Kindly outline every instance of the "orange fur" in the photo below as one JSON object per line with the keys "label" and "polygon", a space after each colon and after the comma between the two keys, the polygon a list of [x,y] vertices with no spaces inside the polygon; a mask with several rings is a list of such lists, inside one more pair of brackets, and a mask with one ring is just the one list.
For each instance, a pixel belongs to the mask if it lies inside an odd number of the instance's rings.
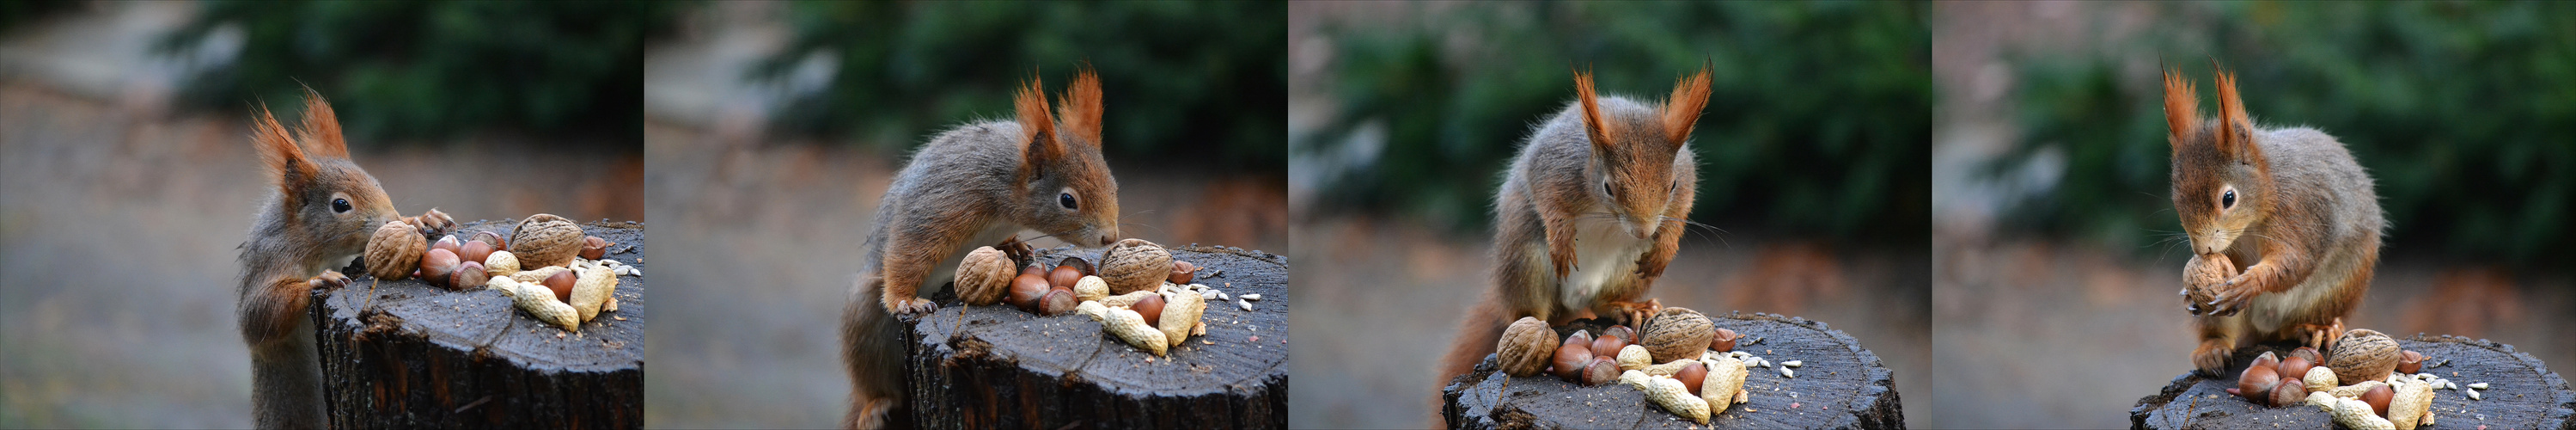
{"label": "orange fur", "polygon": [[1590,141],[1595,147],[1608,148],[1614,144],[1617,134],[1615,125],[1603,122],[1597,102],[1597,96],[1591,72],[1575,71],[1574,77],[1583,114],[1585,130]]}
{"label": "orange fur", "polygon": [[2177,151],[2182,143],[2188,141],[2197,133],[2200,119],[2196,110],[2197,98],[2195,88],[2176,71],[2168,69],[2163,75],[2164,99],[2164,108],[2169,130],[2169,145]]}
{"label": "orange fur", "polygon": [[1696,74],[1678,80],[1676,85],[1663,110],[1661,120],[1667,140],[1676,147],[1687,140],[1696,120],[1700,115],[1710,96],[1711,66],[1705,64]]}
{"label": "orange fur", "polygon": [[1026,143],[1024,156],[1025,160],[1019,168],[1020,178],[1023,182],[1040,174],[1039,166],[1045,165],[1044,160],[1051,160],[1060,157],[1063,150],[1058,141],[1054,121],[1049,115],[1049,108],[1043,90],[1042,78],[1033,75],[1015,94],[1014,102],[1017,120]]}
{"label": "orange fur", "polygon": [[1072,85],[1068,87],[1059,101],[1059,118],[1066,133],[1082,144],[1097,149],[1101,145],[1102,95],[1098,79],[1090,67],[1086,66],[1079,71]]}
{"label": "orange fur", "polygon": [[302,124],[300,139],[305,144],[312,145],[313,156],[347,159],[349,156],[335,112],[324,98],[317,92],[308,87]]}

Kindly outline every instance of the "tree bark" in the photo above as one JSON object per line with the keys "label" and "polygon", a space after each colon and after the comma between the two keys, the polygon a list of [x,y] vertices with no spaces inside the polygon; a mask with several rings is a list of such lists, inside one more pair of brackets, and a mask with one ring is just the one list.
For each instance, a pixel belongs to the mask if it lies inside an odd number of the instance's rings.
{"label": "tree bark", "polygon": [[[1743,336],[1736,349],[1773,361],[1772,367],[1751,367],[1744,388],[1749,394],[1749,403],[1733,405],[1712,417],[1708,426],[1701,426],[1652,404],[1639,390],[1615,382],[1586,388],[1546,374],[1518,378],[1497,371],[1492,355],[1443,390],[1443,416],[1451,428],[1472,429],[1527,428],[1904,428],[1902,413],[1890,370],[1853,338],[1822,323],[1774,314],[1709,315],[1717,327],[1732,329]],[[1560,339],[1578,329],[1598,334],[1611,323],[1605,319],[1580,320],[1557,328]],[[1800,360],[1794,377],[1783,377],[1778,362]]]}
{"label": "tree bark", "polygon": [[[348,288],[315,292],[309,313],[313,317],[329,418],[334,428],[636,428],[642,425],[645,282],[640,276],[621,276],[614,295],[620,310],[602,313],[573,334],[529,317],[498,291],[482,289],[451,292],[414,279],[380,282],[355,266],[342,272],[355,276]],[[641,223],[600,223],[583,224],[584,233],[614,242],[606,256],[643,269]],[[507,237],[514,220],[476,222],[459,228],[468,239],[473,231],[494,231]]]}
{"label": "tree bark", "polygon": [[[953,286],[931,296],[941,305],[934,313],[907,318],[909,408],[913,422],[924,428],[1283,428],[1287,426],[1288,268],[1284,256],[1236,248],[1194,246],[1170,248],[1175,259],[1200,266],[1197,282],[1234,295],[1261,294],[1247,313],[1233,301],[1210,301],[1202,318],[1207,334],[1190,338],[1161,357],[1133,348],[1105,333],[1098,322],[1077,314],[1041,317],[1005,304],[966,307],[955,298]],[[1051,267],[1070,255],[1097,262],[1101,250],[1062,247],[1037,251],[1036,258]]]}
{"label": "tree bark", "polygon": [[[2463,390],[2436,390],[2432,408],[2437,428],[2576,429],[2576,392],[2571,392],[2565,379],[2547,369],[2540,360],[2502,343],[2451,336],[2419,336],[2399,340],[2402,349],[2416,351],[2428,357],[2421,372],[2430,372],[2464,386]],[[2235,387],[2236,377],[2262,351],[2285,354],[2298,345],[2263,345],[2239,350],[2226,377],[2213,378],[2186,371],[2158,393],[2140,399],[2130,413],[2133,428],[2183,429],[2188,428],[2334,428],[2330,414],[2313,407],[2264,407],[2223,391]],[[2488,382],[2491,389],[2481,390],[2481,400],[2472,400],[2462,392],[2467,384]]]}

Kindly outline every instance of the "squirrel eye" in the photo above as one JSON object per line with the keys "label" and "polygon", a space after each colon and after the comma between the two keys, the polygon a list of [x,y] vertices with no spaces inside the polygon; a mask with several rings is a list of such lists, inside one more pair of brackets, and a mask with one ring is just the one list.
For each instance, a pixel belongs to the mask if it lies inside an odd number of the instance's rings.
{"label": "squirrel eye", "polygon": [[2228,190],[2223,192],[2221,199],[2222,209],[2231,208],[2236,201],[2236,195],[2233,190]]}
{"label": "squirrel eye", "polygon": [[1066,209],[1077,209],[1078,206],[1075,197],[1069,193],[1061,193],[1059,197],[1059,204]]}
{"label": "squirrel eye", "polygon": [[334,212],[343,213],[350,211],[352,207],[348,200],[344,198],[337,198],[333,200],[332,205]]}
{"label": "squirrel eye", "polygon": [[1604,193],[1615,198],[1617,194],[1611,183],[1606,180],[1603,185]]}

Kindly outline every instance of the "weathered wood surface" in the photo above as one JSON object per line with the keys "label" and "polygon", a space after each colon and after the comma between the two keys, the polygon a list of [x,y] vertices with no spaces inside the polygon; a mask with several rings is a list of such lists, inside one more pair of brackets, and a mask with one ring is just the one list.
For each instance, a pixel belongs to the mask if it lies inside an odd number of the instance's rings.
{"label": "weathered wood surface", "polygon": [[[1649,402],[1641,391],[1616,382],[1586,388],[1549,375],[1516,378],[1497,371],[1491,354],[1471,372],[1456,379],[1443,390],[1444,404],[1442,413],[1451,428],[1476,429],[1519,428],[1587,428],[1608,429],[1653,428],[1904,428],[1902,411],[1891,373],[1877,357],[1845,333],[1827,328],[1824,323],[1774,314],[1710,315],[1715,325],[1744,335],[1737,348],[1775,362],[1773,368],[1751,367],[1745,386],[1751,400],[1713,416],[1708,426],[1700,426]],[[1560,338],[1580,329],[1599,334],[1611,321],[1592,318],[1556,328]],[[1781,376],[1775,363],[1790,360],[1804,361],[1793,379]]]}
{"label": "weathered wood surface", "polygon": [[[488,288],[452,292],[412,279],[382,283],[354,267],[341,271],[354,277],[349,288],[316,292],[309,312],[314,319],[331,425],[342,428],[636,428],[642,425],[645,315],[650,306],[644,295],[646,282],[639,276],[621,276],[615,295],[620,308],[581,325],[577,334],[540,322],[515,308],[508,297]],[[643,225],[630,222],[584,223],[584,232],[613,242],[606,257],[643,269]],[[470,238],[473,231],[495,231],[507,238],[515,220],[473,222],[460,228],[460,238]]]}
{"label": "weathered wood surface", "polygon": [[[1191,246],[1170,248],[1175,258],[1201,267],[1196,281],[1234,295],[1261,294],[1250,313],[1231,302],[1210,301],[1202,319],[1208,331],[1158,358],[1106,335],[1097,322],[1076,313],[1043,318],[1007,305],[966,306],[955,298],[953,286],[932,296],[940,308],[922,317],[909,318],[908,384],[912,420],[922,428],[1283,428],[1287,426],[1288,308],[1294,297],[1288,294],[1288,267],[1284,256],[1236,248]],[[1102,249],[1061,247],[1037,251],[1036,258],[1051,267],[1069,255],[1096,262]]]}
{"label": "weathered wood surface", "polygon": [[[2576,429],[2576,392],[2571,392],[2566,381],[2529,354],[2518,352],[2510,345],[2452,336],[2419,336],[2398,340],[2403,349],[2424,353],[2428,358],[2423,370],[2463,385],[2482,382],[2491,384],[2479,400],[2471,400],[2460,390],[2436,390],[2432,409],[2438,429]],[[2140,399],[2130,413],[2133,428],[2182,429],[2275,428],[2334,428],[2330,415],[2314,407],[2263,407],[2225,392],[2254,357],[2267,350],[2284,354],[2297,345],[2265,345],[2239,350],[2226,377],[2212,378],[2186,371],[2158,393]]]}

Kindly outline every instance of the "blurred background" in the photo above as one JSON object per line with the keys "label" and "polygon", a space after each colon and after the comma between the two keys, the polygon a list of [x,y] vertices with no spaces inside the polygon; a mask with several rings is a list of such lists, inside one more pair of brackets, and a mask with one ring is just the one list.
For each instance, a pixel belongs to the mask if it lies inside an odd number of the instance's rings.
{"label": "blurred background", "polygon": [[839,357],[839,323],[875,207],[908,153],[938,132],[967,122],[1011,119],[1011,89],[1032,77],[1041,77],[1054,98],[1085,61],[1097,69],[1105,96],[1104,151],[1119,184],[1124,235],[1173,245],[1197,243],[1286,252],[1288,241],[1284,129],[1284,8],[1278,3],[1242,2],[1189,3],[711,2],[681,5],[670,37],[648,41],[644,66],[646,155],[655,241],[685,244],[656,250],[656,275],[690,287],[658,290],[656,298],[689,304],[684,312],[662,314],[650,346],[647,422],[654,427],[808,428],[838,426],[848,406],[849,381]]}
{"label": "blurred background", "polygon": [[234,321],[239,250],[267,183],[249,139],[251,115],[263,101],[290,127],[299,123],[303,87],[309,86],[333,102],[355,161],[379,180],[404,215],[436,207],[463,221],[552,213],[578,219],[643,219],[643,151],[636,139],[641,38],[654,8],[564,3],[35,2],[0,2],[0,346],[0,427],[249,427],[249,364]]}
{"label": "blurred background", "polygon": [[1924,6],[1912,3],[1566,2],[1492,3],[1292,2],[1288,7],[1290,197],[1299,289],[1315,294],[1291,325],[1300,333],[1339,333],[1304,343],[1291,363],[1299,381],[1290,398],[1294,426],[1318,428],[1415,428],[1437,424],[1438,365],[1465,311],[1488,290],[1491,196],[1530,126],[1561,110],[1574,95],[1570,68],[1590,66],[1602,91],[1661,101],[1679,77],[1713,63],[1713,95],[1689,144],[1702,166],[1693,220],[1716,228],[1695,228],[1649,297],[1706,312],[1773,312],[1821,320],[1856,337],[1892,368],[1908,410],[1920,410],[1934,397],[1927,380],[1931,362],[1927,228],[1930,67]]}
{"label": "blurred background", "polygon": [[[1945,392],[1927,409],[1908,408],[1938,427],[2123,427],[2132,404],[2185,372],[2196,340],[2176,293],[2189,251],[2172,239],[2181,230],[2169,196],[2169,151],[2162,114],[2159,68],[2176,68],[2202,89],[2202,112],[2215,110],[2210,64],[2213,60],[2236,72],[2244,104],[2259,125],[2315,127],[2338,138],[2373,176],[2389,224],[2373,288],[2348,325],[2403,336],[2426,333],[2493,339],[2563,367],[2576,360],[2576,293],[2567,264],[2575,254],[2576,164],[2576,5],[2544,2],[2184,3],[1999,2],[1940,4],[1934,8],[1933,223],[1936,384]],[[2030,384],[2022,376],[2080,371],[2103,378],[2096,384]]]}

